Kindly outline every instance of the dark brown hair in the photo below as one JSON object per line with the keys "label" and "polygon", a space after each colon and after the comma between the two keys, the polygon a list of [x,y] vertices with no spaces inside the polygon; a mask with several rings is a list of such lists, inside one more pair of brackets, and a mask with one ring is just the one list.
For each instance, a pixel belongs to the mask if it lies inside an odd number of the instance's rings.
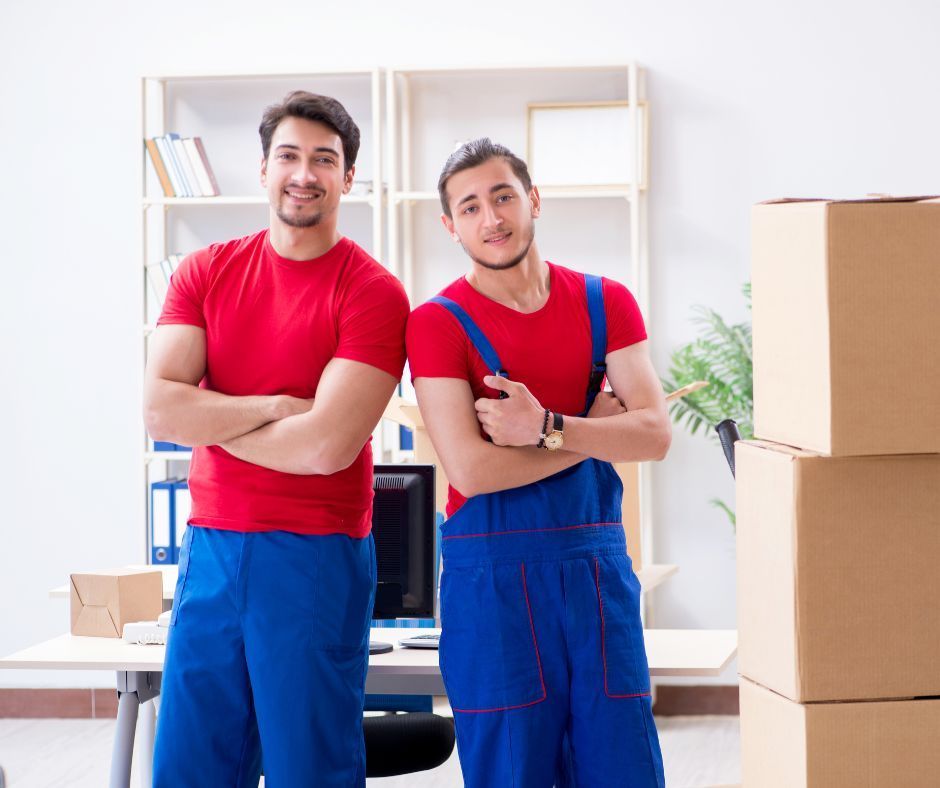
{"label": "dark brown hair", "polygon": [[448,181],[454,174],[480,165],[494,158],[503,158],[508,162],[515,176],[519,179],[527,193],[532,189],[532,182],[526,163],[506,147],[500,144],[492,142],[488,136],[470,141],[462,145],[449,156],[441,172],[438,183],[438,189],[443,212],[448,218],[452,218],[446,186]]}
{"label": "dark brown hair", "polygon": [[289,93],[282,102],[266,107],[259,128],[264,159],[267,160],[274,131],[285,117],[295,117],[324,124],[337,133],[342,140],[344,159],[344,171],[348,172],[355,163],[360,145],[360,132],[358,127],[340,102],[333,98],[299,90]]}

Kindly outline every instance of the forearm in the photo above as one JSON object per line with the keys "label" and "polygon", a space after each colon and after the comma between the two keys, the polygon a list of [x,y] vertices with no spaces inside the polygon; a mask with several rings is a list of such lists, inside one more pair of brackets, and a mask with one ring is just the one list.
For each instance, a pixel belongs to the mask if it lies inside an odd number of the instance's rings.
{"label": "forearm", "polygon": [[244,461],[282,472],[306,475],[331,475],[349,467],[358,457],[378,422],[398,381],[393,375],[364,363],[341,358],[333,358],[320,377],[312,406],[299,415],[292,415],[222,444],[222,448]]}
{"label": "forearm", "polygon": [[626,462],[664,459],[671,441],[671,429],[667,413],[652,409],[641,409],[603,418],[564,417],[564,449],[601,460],[612,462]]}
{"label": "forearm", "polygon": [[327,429],[325,424],[318,424],[318,418],[305,415],[293,416],[276,421],[220,444],[223,449],[242,460],[280,472],[302,475],[331,474],[348,467],[358,454],[361,444],[355,452],[341,445],[341,431]]}
{"label": "forearm", "polygon": [[279,396],[230,396],[182,382],[163,380],[149,384],[145,406],[145,420],[149,434],[154,440],[169,441],[188,446],[214,445],[250,432],[279,417]]}
{"label": "forearm", "polygon": [[450,484],[466,497],[516,488],[539,481],[575,465],[584,460],[585,456],[569,451],[552,452],[534,447],[520,447],[498,446],[481,439],[478,443],[451,462],[452,469],[445,468]]}

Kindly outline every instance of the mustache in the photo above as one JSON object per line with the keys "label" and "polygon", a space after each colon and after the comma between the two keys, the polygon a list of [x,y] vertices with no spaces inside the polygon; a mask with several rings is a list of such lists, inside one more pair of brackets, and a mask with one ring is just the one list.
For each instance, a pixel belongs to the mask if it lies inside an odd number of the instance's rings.
{"label": "mustache", "polygon": [[284,189],[293,189],[316,192],[321,194],[325,193],[324,190],[315,183],[305,184],[290,183]]}

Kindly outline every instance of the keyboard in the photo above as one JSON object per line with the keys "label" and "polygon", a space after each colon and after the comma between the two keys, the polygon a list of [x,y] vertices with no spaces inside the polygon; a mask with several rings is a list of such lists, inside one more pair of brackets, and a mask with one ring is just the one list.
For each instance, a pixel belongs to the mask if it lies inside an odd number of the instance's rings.
{"label": "keyboard", "polygon": [[440,633],[433,633],[418,635],[400,640],[398,645],[408,648],[424,648],[437,649],[439,646]]}

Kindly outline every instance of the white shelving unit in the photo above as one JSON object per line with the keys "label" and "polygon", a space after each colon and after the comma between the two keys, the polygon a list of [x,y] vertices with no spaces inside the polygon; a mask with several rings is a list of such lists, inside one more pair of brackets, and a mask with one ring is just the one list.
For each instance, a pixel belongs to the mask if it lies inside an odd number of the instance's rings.
{"label": "white shelving unit", "polygon": [[[214,197],[165,197],[142,144],[139,188],[141,211],[141,321],[145,360],[147,340],[154,330],[159,308],[146,280],[146,267],[173,253],[186,254],[214,242],[242,236],[262,229],[268,225],[268,199],[259,182],[261,150],[257,128],[264,108],[279,101],[291,90],[303,89],[332,96],[341,101],[360,126],[362,142],[357,162],[356,183],[372,184],[371,193],[355,192],[341,199],[346,208],[340,217],[340,229],[378,259],[383,260],[384,230],[383,196],[381,189],[383,164],[382,129],[383,113],[381,72],[375,69],[325,70],[307,73],[164,75],[141,78],[140,140],[171,132],[201,137],[222,193]],[[144,432],[141,457],[146,467],[140,519],[147,532],[147,563],[150,558],[150,482],[187,474],[191,452],[156,452]]]}

